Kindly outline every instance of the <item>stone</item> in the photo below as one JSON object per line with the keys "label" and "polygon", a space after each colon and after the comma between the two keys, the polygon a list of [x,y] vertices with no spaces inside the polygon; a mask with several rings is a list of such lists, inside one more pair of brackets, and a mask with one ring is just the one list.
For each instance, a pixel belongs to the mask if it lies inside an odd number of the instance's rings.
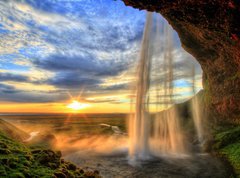
{"label": "stone", "polygon": [[57,177],[55,178],[67,178],[67,177],[64,173],[60,172],[56,172],[53,174]]}
{"label": "stone", "polygon": [[68,169],[71,170],[75,171],[77,168],[77,166],[71,163],[68,163]]}

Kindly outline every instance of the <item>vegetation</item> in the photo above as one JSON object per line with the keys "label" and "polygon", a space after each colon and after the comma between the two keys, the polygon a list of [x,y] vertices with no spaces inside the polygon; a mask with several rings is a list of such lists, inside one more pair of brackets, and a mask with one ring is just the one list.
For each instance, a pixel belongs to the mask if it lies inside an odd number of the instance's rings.
{"label": "vegetation", "polygon": [[25,145],[19,141],[13,139],[9,137],[4,133],[0,131],[0,177],[13,178],[36,178],[40,177],[45,178],[66,178],[84,177],[82,178],[89,177],[100,177],[98,171],[85,171],[79,168],[73,164],[62,159],[61,158],[61,152],[57,151],[53,151],[49,149],[31,148]]}
{"label": "vegetation", "polygon": [[221,128],[218,128],[215,132],[215,140],[214,149],[219,155],[230,163],[233,168],[235,172],[237,177],[240,178],[240,126],[231,126],[227,127],[225,126]]}

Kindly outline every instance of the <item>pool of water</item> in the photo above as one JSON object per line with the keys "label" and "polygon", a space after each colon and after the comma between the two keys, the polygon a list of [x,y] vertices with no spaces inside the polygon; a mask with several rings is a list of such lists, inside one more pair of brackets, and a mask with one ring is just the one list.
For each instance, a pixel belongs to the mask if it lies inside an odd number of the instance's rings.
{"label": "pool of water", "polygon": [[152,157],[151,159],[143,161],[138,164],[134,166],[130,165],[128,161],[127,153],[112,154],[106,155],[95,154],[97,155],[85,154],[81,151],[66,155],[65,154],[65,159],[69,160],[79,165],[92,170],[99,170],[103,177],[110,178],[116,177],[127,178],[132,178],[136,177],[143,178],[224,178],[228,177],[226,169],[222,163],[218,159],[214,158],[207,154],[198,154],[182,158],[174,158],[164,157],[160,158]]}

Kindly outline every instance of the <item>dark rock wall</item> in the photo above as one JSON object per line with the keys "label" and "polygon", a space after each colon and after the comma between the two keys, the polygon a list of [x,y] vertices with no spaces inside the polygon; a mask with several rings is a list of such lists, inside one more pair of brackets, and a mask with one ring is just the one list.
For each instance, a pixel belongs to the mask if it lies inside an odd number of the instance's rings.
{"label": "dark rock wall", "polygon": [[203,86],[205,90],[205,101],[212,116],[220,121],[236,123],[240,123],[240,29],[240,0],[160,0],[123,0],[125,4],[141,10],[145,9],[149,11],[158,12],[164,16],[179,35],[183,48],[195,57],[200,64],[203,70]]}

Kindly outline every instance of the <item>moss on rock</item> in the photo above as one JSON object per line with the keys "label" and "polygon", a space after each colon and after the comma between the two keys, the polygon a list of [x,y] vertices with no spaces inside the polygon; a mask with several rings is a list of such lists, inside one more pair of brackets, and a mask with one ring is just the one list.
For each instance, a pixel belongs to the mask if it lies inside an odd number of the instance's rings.
{"label": "moss on rock", "polygon": [[49,149],[33,149],[29,147],[18,141],[8,137],[4,133],[0,132],[0,177],[13,178],[36,178],[40,177],[45,178],[61,178],[59,177],[68,178],[76,178],[80,177],[84,178],[91,177],[100,177],[99,173],[97,172],[88,171],[86,172],[73,164],[62,159],[61,158],[61,152],[57,151],[53,151]]}
{"label": "moss on rock", "polygon": [[223,158],[228,161],[233,168],[235,173],[238,178],[240,178],[240,126],[232,126],[228,127],[224,126],[224,127],[219,128],[215,131],[214,136],[215,134],[215,141],[213,147],[215,152],[217,152],[217,154]]}
{"label": "moss on rock", "polygon": [[238,143],[231,144],[227,146],[220,150],[221,154],[222,154],[227,157],[229,161],[233,167],[235,171],[239,178],[240,176],[240,142],[236,142]]}

